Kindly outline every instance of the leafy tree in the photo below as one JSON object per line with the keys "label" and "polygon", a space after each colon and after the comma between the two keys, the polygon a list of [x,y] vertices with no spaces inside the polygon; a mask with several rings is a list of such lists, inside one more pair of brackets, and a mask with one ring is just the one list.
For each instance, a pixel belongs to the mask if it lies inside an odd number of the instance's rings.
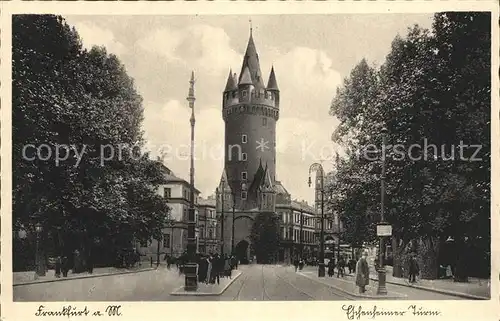
{"label": "leafy tree", "polygon": [[257,215],[251,229],[250,239],[251,239],[253,249],[258,263],[271,263],[276,258],[280,244],[279,235],[279,217],[274,213],[266,213],[264,212]]}
{"label": "leafy tree", "polygon": [[[417,250],[422,269],[422,277],[434,279],[437,275],[440,244],[450,236],[456,240],[457,250],[456,274],[460,280],[467,274],[467,257],[465,249],[472,244],[483,253],[482,265],[489,266],[490,215],[489,210],[490,139],[489,135],[490,95],[490,48],[490,18],[488,13],[440,13],[435,16],[432,32],[416,26],[410,29],[406,38],[396,37],[386,61],[377,71],[362,60],[337,92],[330,112],[340,120],[340,125],[332,137],[349,151],[362,151],[355,156],[351,155],[337,165],[335,182],[330,188],[337,193],[331,205],[341,211],[344,222],[348,227],[348,238],[354,243],[374,239],[367,230],[357,226],[370,224],[366,214],[380,212],[380,192],[381,128],[386,126],[389,146],[384,151],[387,169],[386,182],[386,218],[393,226],[392,244],[394,257],[394,272],[398,277],[406,261],[405,253]],[[474,149],[465,150],[465,159],[459,159],[459,145],[462,141],[466,145],[481,144],[480,161],[469,161]],[[364,149],[370,144],[376,145],[378,151],[371,155]],[[414,143],[422,146],[406,154]],[[399,153],[396,144],[403,146]],[[371,219],[379,219],[374,213]],[[437,146],[427,148],[426,144]]]}
{"label": "leafy tree", "polygon": [[[104,48],[95,47],[88,51],[83,49],[77,32],[69,27],[61,17],[49,15],[21,15],[13,18],[13,220],[16,228],[32,229],[35,222],[42,222],[47,232],[57,239],[56,250],[80,248],[87,249],[95,239],[102,239],[115,246],[127,246],[134,238],[158,237],[169,212],[166,202],[155,192],[163,180],[163,169],[160,163],[151,161],[148,156],[140,153],[144,143],[141,125],[143,118],[142,98],[136,91],[132,80],[116,56],[108,54]],[[43,144],[46,148],[38,156],[34,148]],[[55,156],[58,151],[63,159],[57,162]]]}

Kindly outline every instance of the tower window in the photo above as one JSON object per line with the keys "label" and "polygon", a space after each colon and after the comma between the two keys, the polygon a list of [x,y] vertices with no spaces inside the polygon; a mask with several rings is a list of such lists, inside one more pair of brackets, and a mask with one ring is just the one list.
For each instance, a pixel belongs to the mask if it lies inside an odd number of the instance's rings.
{"label": "tower window", "polygon": [[241,194],[241,196],[242,200],[246,200],[247,198],[247,192],[246,191],[242,191]]}
{"label": "tower window", "polygon": [[242,153],[242,161],[246,161],[247,159],[247,153]]}
{"label": "tower window", "polygon": [[247,97],[247,91],[245,90],[243,91],[242,92],[242,96],[243,98]]}
{"label": "tower window", "polygon": [[248,135],[242,134],[242,143],[247,143],[247,136]]}
{"label": "tower window", "polygon": [[264,117],[262,119],[262,124],[263,126],[267,126],[267,119],[268,118]]}
{"label": "tower window", "polygon": [[242,180],[247,180],[247,172],[242,172],[241,175]]}

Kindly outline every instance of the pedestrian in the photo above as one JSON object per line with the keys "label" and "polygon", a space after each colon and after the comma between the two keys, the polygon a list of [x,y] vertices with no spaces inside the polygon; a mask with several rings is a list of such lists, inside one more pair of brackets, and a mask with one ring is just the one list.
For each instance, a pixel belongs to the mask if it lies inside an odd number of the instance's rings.
{"label": "pedestrian", "polygon": [[62,259],[60,255],[56,257],[55,264],[55,276],[56,278],[60,278],[61,274],[62,263]]}
{"label": "pedestrian", "polygon": [[232,276],[232,270],[231,266],[230,259],[229,257],[226,257],[224,261],[224,266],[225,276],[230,278],[231,280]]}
{"label": "pedestrian", "polygon": [[341,276],[344,277],[345,269],[345,261],[343,256],[340,256],[338,260],[337,273],[337,277]]}
{"label": "pedestrian", "polygon": [[351,274],[355,272],[356,262],[357,261],[353,258],[352,257],[349,261],[348,266],[349,270],[349,274]]}
{"label": "pedestrian", "polygon": [[299,261],[299,266],[298,266],[300,271],[302,270],[304,266],[304,262],[302,258],[300,258]]}
{"label": "pedestrian", "polygon": [[235,256],[232,256],[231,259],[231,264],[233,269],[238,269],[238,261]]}
{"label": "pedestrian", "polygon": [[170,270],[172,262],[172,260],[170,256],[166,255],[166,259],[167,269]]}
{"label": "pedestrian", "polygon": [[224,265],[224,261],[222,256],[217,255],[214,261],[213,272],[214,270],[214,283],[220,284],[220,277],[223,272]]}
{"label": "pedestrian", "polygon": [[368,255],[368,251],[364,251],[362,256],[358,261],[356,265],[356,278],[355,280],[356,284],[359,288],[359,293],[365,293],[366,289],[365,288],[369,283],[369,268],[367,260]]}
{"label": "pedestrian", "polygon": [[198,278],[199,282],[206,282],[208,270],[208,264],[207,257],[205,256],[201,256],[199,263],[198,274]]}
{"label": "pedestrian", "polygon": [[419,272],[419,268],[416,256],[413,252],[412,254],[409,261],[409,283],[415,283],[416,281],[416,276]]}
{"label": "pedestrian", "polygon": [[451,265],[449,263],[446,268],[446,278],[453,278],[453,274]]}
{"label": "pedestrian", "polygon": [[80,273],[82,272],[82,264],[80,252],[78,249],[75,249],[73,253],[74,260],[73,267],[73,274]]}
{"label": "pedestrian", "polygon": [[206,258],[207,269],[207,273],[205,282],[206,284],[211,283],[212,283],[213,265],[213,259],[210,255],[210,257]]}
{"label": "pedestrian", "polygon": [[86,265],[87,265],[87,271],[90,275],[91,274],[93,273],[94,265],[93,251],[91,249],[88,253]]}
{"label": "pedestrian", "polygon": [[328,263],[328,276],[331,277],[334,275],[334,265],[333,260],[330,260]]}
{"label": "pedestrian", "polygon": [[63,257],[61,259],[62,271],[63,277],[67,277],[70,269],[70,261],[67,255],[63,255]]}
{"label": "pedestrian", "polygon": [[299,261],[297,257],[296,259],[295,257],[294,262],[293,264],[295,268],[295,271],[296,273],[299,265]]}

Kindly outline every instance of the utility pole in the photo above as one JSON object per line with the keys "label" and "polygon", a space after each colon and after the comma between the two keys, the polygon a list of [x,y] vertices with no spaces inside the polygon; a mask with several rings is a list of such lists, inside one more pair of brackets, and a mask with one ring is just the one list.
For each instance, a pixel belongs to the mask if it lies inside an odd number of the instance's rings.
{"label": "utility pole", "polygon": [[226,180],[225,182],[224,176],[221,181],[221,186],[222,190],[220,193],[222,200],[221,219],[221,249],[220,247],[221,256],[225,255],[224,254],[224,222],[225,218],[224,215],[224,211],[225,203],[224,205],[225,199],[225,186]]}
{"label": "utility pole", "polygon": [[195,205],[194,168],[194,133],[195,125],[194,104],[195,100],[194,89],[195,80],[193,71],[191,75],[189,92],[188,95],[187,100],[191,109],[191,116],[190,120],[191,130],[191,136],[190,175],[190,199],[188,215],[188,241],[187,248],[188,262],[185,266],[185,285],[184,287],[185,291],[196,291],[198,287],[197,280],[197,263],[195,262],[196,248],[196,228]]}
{"label": "utility pole", "polygon": [[303,258],[303,212],[301,207],[300,212],[300,257]]}
{"label": "utility pole", "polygon": [[378,287],[377,294],[382,295],[387,295],[386,280],[386,275],[384,258],[385,246],[385,238],[387,227],[392,231],[390,227],[385,222],[385,215],[384,211],[385,203],[385,178],[386,172],[385,151],[385,147],[387,144],[387,129],[383,128],[381,132],[382,136],[382,160],[381,181],[381,210],[380,221],[379,226],[381,230],[380,233],[377,229],[377,233],[380,237],[379,252]]}
{"label": "utility pole", "polygon": [[309,169],[309,179],[308,183],[310,187],[312,182],[311,179],[311,172],[314,171],[316,172],[316,175],[320,175],[320,181],[321,203],[321,219],[320,242],[320,248],[318,268],[318,277],[325,277],[324,250],[324,175],[324,171],[322,165],[318,163],[313,163]]}
{"label": "utility pole", "polygon": [[235,204],[236,200],[235,198],[236,196],[234,192],[232,194],[233,201],[232,208],[232,232],[231,237],[232,235],[231,242],[231,254],[234,255],[235,247],[234,249],[235,236],[234,238],[235,230]]}

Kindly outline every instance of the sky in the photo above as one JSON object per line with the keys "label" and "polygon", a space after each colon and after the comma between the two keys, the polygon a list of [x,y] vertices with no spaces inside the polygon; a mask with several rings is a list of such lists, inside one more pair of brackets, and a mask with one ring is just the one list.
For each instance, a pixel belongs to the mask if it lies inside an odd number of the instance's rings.
{"label": "sky", "polygon": [[328,113],[336,89],[359,61],[364,58],[372,65],[381,66],[390,50],[392,41],[398,34],[403,37],[407,34],[407,29],[415,24],[430,29],[433,14],[341,14],[335,15],[282,15],[136,16],[66,16],[66,21],[76,29],[87,49],[94,45],[105,46],[108,52],[117,55],[134,81],[139,94],[143,97],[144,115],[143,129],[152,157],[163,155],[164,163],[179,177],[189,180],[190,111],[186,99],[191,71],[195,72],[196,86],[195,118],[195,185],[205,197],[214,193],[223,169],[224,124],[221,112],[222,95],[230,69],[239,74],[252,24],[254,39],[259,56],[262,74],[266,82],[272,65],[274,67],[280,92],[280,118],[277,124],[277,167],[276,179],[281,181],[293,199],[313,201],[315,192],[307,185],[309,165],[316,161],[322,163],[326,172],[332,169],[336,148],[330,138],[339,121]]}

